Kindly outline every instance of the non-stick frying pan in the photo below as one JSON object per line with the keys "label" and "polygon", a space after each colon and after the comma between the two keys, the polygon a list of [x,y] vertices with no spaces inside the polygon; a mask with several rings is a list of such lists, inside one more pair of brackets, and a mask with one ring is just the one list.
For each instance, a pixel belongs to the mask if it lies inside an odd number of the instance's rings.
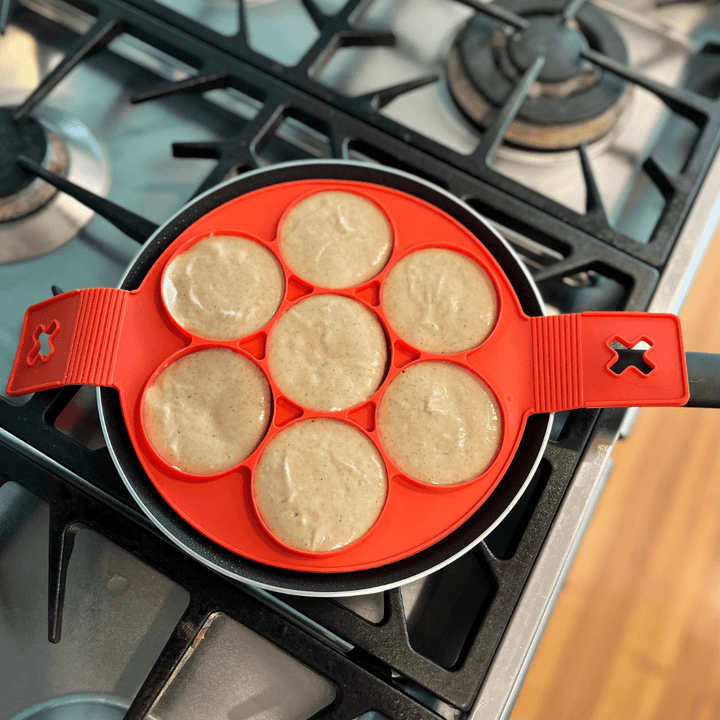
{"label": "non-stick frying pan", "polygon": [[[30,308],[9,390],[14,393],[79,382],[120,387],[123,401],[114,389],[99,389],[99,406],[107,442],[119,470],[131,493],[158,527],[199,560],[230,576],[267,588],[306,594],[344,594],[368,592],[399,584],[441,567],[479,542],[511,509],[532,475],[547,441],[552,411],[582,406],[684,404],[688,394],[677,318],[624,313],[608,317],[601,314],[540,318],[543,309],[533,284],[510,249],[473,211],[447,193],[404,173],[347,162],[310,162],[283,165],[251,173],[217,187],[189,204],[151,238],[127,273],[119,291],[77,291]],[[364,194],[384,208],[395,228],[395,258],[425,245],[453,247],[474,256],[490,275],[498,291],[500,310],[495,330],[476,352],[446,359],[465,364],[491,386],[499,402],[504,424],[503,441],[492,467],[476,480],[451,489],[424,488],[400,476],[385,455],[390,479],[388,497],[382,516],[365,538],[336,553],[309,554],[290,551],[266,533],[253,511],[249,479],[264,444],[240,468],[248,477],[228,475],[214,485],[161,466],[145,441],[138,410],[148,375],[170,359],[204,346],[168,324],[159,295],[159,277],[170,256],[207,234],[237,231],[271,244],[283,210],[303,196],[326,189],[343,189]],[[388,376],[367,412],[342,417],[356,423],[380,447],[371,414],[386,385],[411,361],[441,359],[403,346],[385,320],[392,358]],[[651,345],[646,357],[653,370],[647,377],[633,367],[622,373],[607,372],[617,356],[610,344],[612,340],[631,346],[641,339]],[[379,279],[351,293],[385,318],[378,297]],[[323,292],[292,279],[288,268],[286,306],[309,292]],[[238,347],[263,365],[264,347],[251,338]],[[49,334],[56,363],[39,354],[38,331]],[[295,419],[276,406],[271,436]],[[120,334],[111,330],[122,320],[131,330]],[[425,522],[416,522],[426,507],[433,507]],[[78,347],[77,336],[88,337],[87,347]],[[236,490],[244,486],[244,501]]]}

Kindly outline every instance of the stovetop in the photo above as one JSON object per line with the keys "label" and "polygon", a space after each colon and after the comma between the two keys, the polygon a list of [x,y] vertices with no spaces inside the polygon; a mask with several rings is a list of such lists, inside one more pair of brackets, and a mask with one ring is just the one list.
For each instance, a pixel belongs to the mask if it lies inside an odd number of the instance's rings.
{"label": "stovetop", "polygon": [[[573,130],[583,140],[554,147],[558,117],[538,128],[522,100],[569,94],[562,70],[513,46],[514,30],[524,31],[539,3],[302,1],[266,0],[148,3],[27,0],[1,4],[9,23],[0,43],[2,101],[15,115],[38,120],[65,148],[24,164],[29,180],[38,173],[61,189],[23,217],[0,220],[0,375],[7,379],[25,308],[60,290],[117,284],[144,240],[189,199],[234,173],[282,161],[328,157],[381,163],[410,172],[452,192],[490,220],[512,245],[534,278],[551,313],[609,309],[676,311],[718,219],[720,60],[720,17],[714,4],[592,3],[545,3],[546,12],[565,13],[565,27],[594,26],[602,10],[626,46],[627,66],[597,40],[582,46],[581,83],[611,74],[617,97],[589,120],[576,106]],[[626,412],[580,410],[556,415],[550,443],[525,495],[501,525],[470,552],[444,569],[400,589],[339,600],[283,596],[221,579],[164,541],[130,498],[104,444],[92,390],[86,387],[39,393],[27,400],[0,398],[2,607],[0,679],[5,715],[91,708],[99,716],[126,717],[197,717],[209,710],[226,717],[506,717],[609,467],[609,453],[627,421]],[[493,38],[492,59],[515,79],[495,108],[479,97],[483,64],[474,66],[469,46],[485,33]],[[49,583],[49,643],[43,627]]]}

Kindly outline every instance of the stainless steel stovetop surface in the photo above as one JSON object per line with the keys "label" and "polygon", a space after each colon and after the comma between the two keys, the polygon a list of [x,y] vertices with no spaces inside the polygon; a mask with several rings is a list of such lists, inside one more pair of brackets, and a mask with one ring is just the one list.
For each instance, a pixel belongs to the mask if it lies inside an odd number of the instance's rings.
{"label": "stainless steel stovetop surface", "polygon": [[[64,637],[58,645],[48,644],[44,625],[47,611],[47,506],[11,482],[0,489],[0,711],[0,718],[41,717],[60,696],[68,717],[111,696],[103,711],[110,717],[132,697],[187,604],[187,592],[98,535],[81,530],[70,566]],[[232,135],[236,116],[251,118],[258,109],[249,98],[227,89],[133,106],[130,97],[157,83],[156,73],[172,82],[191,76],[195,70],[128,36],[122,36],[104,53],[78,67],[33,113],[73,147],[73,177],[78,184],[93,183],[99,193],[158,224],[185,204],[214,162],[173,158],[170,143],[215,140]],[[334,691],[330,683],[238,624],[221,617],[210,625],[204,639],[153,710],[157,718],[256,717],[265,720],[307,717],[332,701]],[[53,284],[63,289],[116,285],[139,249],[137,243],[60,193],[29,225],[18,221],[0,226],[0,237],[63,235],[56,249],[47,255],[0,264],[0,379],[5,387],[26,307],[49,296]],[[605,411],[601,417],[469,717],[506,718],[606,476],[624,414]],[[393,48],[348,48],[328,63],[317,77],[329,87],[354,95],[440,69],[452,39],[472,11],[458,3],[415,0],[401,3],[377,1],[359,22],[361,28],[393,28],[401,41]],[[649,93],[636,92],[618,129],[590,149],[611,214],[618,226],[643,239],[659,213],[656,200],[641,187],[628,192],[647,144],[670,121]],[[0,105],[17,105],[57,63],[74,39],[73,33],[88,30],[90,18],[61,2],[26,0],[23,5],[49,22],[11,24],[0,42]],[[646,0],[624,3],[596,0],[595,4],[611,13],[625,37],[633,36],[633,61],[649,75],[670,83],[681,78],[689,47],[698,42],[708,15],[718,15],[717,7],[701,3],[659,9]],[[719,218],[720,161],[717,157],[656,291],[651,311],[677,311]],[[300,3],[288,0],[250,0],[246,6],[251,45],[280,64],[293,65],[317,34]],[[390,103],[384,114],[461,152],[471,152],[478,140],[440,83]],[[568,153],[535,154],[506,148],[498,153],[495,166],[574,210],[584,210],[584,189],[577,160]],[[168,2],[174,9],[228,35],[237,29],[237,8],[222,0]],[[92,448],[103,442],[92,414],[93,393],[88,394],[83,424],[66,417],[64,430]],[[281,131],[287,141],[314,157],[327,151],[322,138],[288,121]],[[382,618],[382,596],[370,595],[344,601],[352,610],[376,623]],[[422,595],[421,581],[402,589],[409,618]],[[343,3],[323,0],[321,7],[329,14]],[[461,714],[439,702],[435,706],[450,718]],[[537,249],[533,239],[512,237],[513,242]],[[347,644],[332,636],[328,641],[346,651]]]}

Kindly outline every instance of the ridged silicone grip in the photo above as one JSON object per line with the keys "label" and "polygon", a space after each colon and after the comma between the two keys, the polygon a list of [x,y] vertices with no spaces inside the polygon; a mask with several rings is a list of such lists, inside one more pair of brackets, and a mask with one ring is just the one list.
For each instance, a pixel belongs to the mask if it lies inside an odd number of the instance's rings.
{"label": "ridged silicone grip", "polygon": [[544,413],[583,407],[583,396],[580,335],[580,315],[572,314],[531,318],[535,391],[535,412]]}
{"label": "ridged silicone grip", "polygon": [[80,293],[80,305],[78,309],[77,321],[73,330],[70,353],[65,371],[64,384],[74,384],[111,385],[112,373],[119,340],[121,323],[127,293],[109,289],[92,289]]}
{"label": "ridged silicone grip", "polygon": [[120,334],[128,293],[117,289],[99,288],[72,291],[30,307],[26,312],[18,351],[7,389],[8,395],[18,395],[65,385],[86,384],[104,386],[113,386],[113,373],[118,352]]}

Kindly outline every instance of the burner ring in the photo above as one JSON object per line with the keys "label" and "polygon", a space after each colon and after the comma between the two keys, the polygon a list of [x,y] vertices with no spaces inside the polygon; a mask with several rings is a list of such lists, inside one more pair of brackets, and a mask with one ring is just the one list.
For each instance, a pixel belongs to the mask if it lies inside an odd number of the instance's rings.
{"label": "burner ring", "polygon": [[17,157],[25,155],[55,174],[63,176],[67,173],[69,161],[67,150],[59,136],[48,129],[35,118],[25,118],[17,122],[11,118],[16,109],[12,107],[0,107],[0,137],[4,138],[0,152],[0,223],[19,219],[32,213],[44,206],[57,192],[56,188],[24,171],[16,162]]}
{"label": "burner ring", "polygon": [[[55,187],[38,178],[34,178],[24,187],[14,194],[4,197],[0,197],[0,222],[16,220],[26,216],[41,208],[51,200],[58,191]],[[64,176],[67,172],[69,160],[65,147],[58,135],[46,129],[47,152],[41,164],[47,170],[57,175]]]}
{"label": "burner ring", "polygon": [[[14,196],[0,197],[0,206],[4,206],[8,218],[0,222],[0,265],[25,261],[46,255],[69,242],[94,217],[94,212],[63,192],[58,191],[37,177],[22,191],[33,194],[32,187],[45,188],[39,199],[20,201],[24,208],[21,213],[13,213],[12,220],[7,206],[15,200]],[[68,181],[104,198],[110,185],[109,157],[90,129],[67,112],[48,102],[38,105],[33,114],[42,126],[48,140],[48,146],[38,162],[50,171],[63,177]],[[9,107],[24,100],[27,92],[19,90],[9,90],[5,97]]]}
{"label": "burner ring", "polygon": [[536,149],[568,149],[600,138],[611,129],[621,114],[629,95],[627,82],[610,73],[599,71],[581,57],[581,51],[592,48],[624,64],[628,62],[625,45],[617,30],[599,9],[587,4],[578,12],[576,21],[563,25],[560,16],[565,4],[562,0],[546,0],[540,4],[533,0],[503,0],[503,6],[528,19],[528,28],[512,33],[501,28],[497,22],[478,13],[469,20],[456,37],[447,60],[447,78],[452,97],[463,112],[473,123],[483,128],[487,127],[512,91],[518,79],[540,53],[546,57],[546,63],[506,134],[507,141]]}

